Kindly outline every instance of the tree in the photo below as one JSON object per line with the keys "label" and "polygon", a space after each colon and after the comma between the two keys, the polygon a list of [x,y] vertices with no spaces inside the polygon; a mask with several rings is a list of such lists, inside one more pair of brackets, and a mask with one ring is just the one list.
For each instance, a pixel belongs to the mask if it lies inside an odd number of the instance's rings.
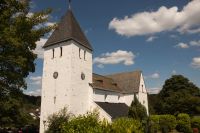
{"label": "tree", "polygon": [[200,113],[200,89],[195,85],[191,82],[185,77],[181,75],[173,75],[171,78],[166,80],[164,85],[163,88],[158,95],[158,103],[157,103],[155,108],[158,114],[170,114],[187,113],[191,115],[198,114]]}
{"label": "tree", "polygon": [[48,14],[52,11],[49,9],[39,12],[33,14],[29,12],[30,8],[29,7],[29,0],[1,0],[0,3],[0,90],[0,97],[1,99],[6,96],[10,93],[19,91],[21,89],[26,89],[26,84],[25,79],[29,73],[35,71],[35,66],[34,61],[38,56],[32,52],[36,47],[36,41],[37,41],[48,32],[52,30],[53,26],[38,26],[45,23],[48,19]]}
{"label": "tree", "polygon": [[138,120],[142,120],[140,121],[145,120],[146,122],[147,117],[147,113],[146,109],[138,100],[135,94],[134,96],[134,101],[132,101],[131,106],[129,108],[128,116],[132,118]]}
{"label": "tree", "polygon": [[29,73],[35,71],[35,66],[34,62],[37,57],[38,56],[32,52],[36,47],[36,42],[47,33],[52,30],[55,26],[44,26],[48,19],[48,14],[52,11],[49,9],[34,13],[30,13],[29,0],[0,0],[0,113],[0,127],[7,126],[19,126],[23,125],[28,122],[26,121],[31,119],[29,114],[24,112],[22,105],[23,102],[18,99],[22,94],[22,89],[26,89],[27,87],[25,80]]}

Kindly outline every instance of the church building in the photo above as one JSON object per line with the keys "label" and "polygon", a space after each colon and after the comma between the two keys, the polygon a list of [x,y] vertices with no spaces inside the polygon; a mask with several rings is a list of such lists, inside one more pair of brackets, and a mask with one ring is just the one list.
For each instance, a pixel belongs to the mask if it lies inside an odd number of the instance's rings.
{"label": "church building", "polygon": [[43,75],[42,80],[41,110],[40,123],[40,133],[43,133],[47,128],[48,123],[47,122],[48,116],[54,113],[58,112],[66,106],[69,112],[75,115],[84,114],[97,108],[99,112],[100,118],[104,118],[110,122],[114,119],[120,117],[127,116],[129,107],[134,99],[134,95],[136,96],[140,103],[146,107],[148,114],[148,106],[147,91],[145,85],[144,79],[141,71],[123,72],[114,74],[102,75],[97,74],[93,73],[92,66],[92,56],[93,50],[92,46],[87,39],[79,24],[75,18],[70,7],[67,12],[62,19],[53,33],[43,47],[44,49]]}

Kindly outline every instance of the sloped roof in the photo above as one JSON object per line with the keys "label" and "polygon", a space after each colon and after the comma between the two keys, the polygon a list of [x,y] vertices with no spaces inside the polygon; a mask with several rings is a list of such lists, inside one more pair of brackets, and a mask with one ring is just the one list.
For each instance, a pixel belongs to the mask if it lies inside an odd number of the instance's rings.
{"label": "sloped roof", "polygon": [[114,103],[98,102],[94,102],[99,106],[113,118],[111,119],[115,119],[119,117],[124,117],[128,116],[128,111],[129,107],[124,103]]}
{"label": "sloped roof", "polygon": [[91,50],[92,50],[92,47],[86,37],[81,29],[80,25],[79,24],[74,16],[72,11],[69,9],[62,19],[58,25],[58,26],[50,37],[47,41],[43,47],[45,47],[44,48],[61,42],[69,40],[73,40],[77,42],[83,46]]}
{"label": "sloped roof", "polygon": [[113,91],[123,93],[135,93],[139,92],[139,88],[140,82],[141,71],[134,71],[130,72],[126,72],[113,74],[104,76],[96,74],[93,74],[93,85],[92,83],[93,88],[98,89],[110,91]]}
{"label": "sloped roof", "polygon": [[141,75],[142,72],[140,71],[133,71],[131,72],[127,72],[114,74],[110,75],[106,75],[107,77],[112,78],[123,91],[123,93],[134,93],[139,92],[140,79]]}
{"label": "sloped roof", "polygon": [[93,85],[92,83],[93,88],[98,89],[100,89],[110,91],[120,92],[122,91],[113,80],[113,79],[100,75],[96,74],[93,73]]}

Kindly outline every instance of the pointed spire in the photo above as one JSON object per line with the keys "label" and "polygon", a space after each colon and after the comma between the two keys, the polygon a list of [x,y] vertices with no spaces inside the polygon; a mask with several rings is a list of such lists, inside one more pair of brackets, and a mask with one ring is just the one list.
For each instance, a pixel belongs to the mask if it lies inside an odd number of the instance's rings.
{"label": "pointed spire", "polygon": [[71,0],[68,0],[68,4],[69,8],[68,6],[69,10],[71,10]]}
{"label": "pointed spire", "polygon": [[[46,47],[51,46],[58,43],[63,42],[70,40],[74,40],[75,41],[81,45],[91,50],[92,50],[92,47],[86,37],[79,24],[74,16],[72,12],[73,11],[69,9],[62,19],[58,25],[58,26],[49,38],[43,47],[45,48]],[[69,0],[70,3],[71,0]]]}

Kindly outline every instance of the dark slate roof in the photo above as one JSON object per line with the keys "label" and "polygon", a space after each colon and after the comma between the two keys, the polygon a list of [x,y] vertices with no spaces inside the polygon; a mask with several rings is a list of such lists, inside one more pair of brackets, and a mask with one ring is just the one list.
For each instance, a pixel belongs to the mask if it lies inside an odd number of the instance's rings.
{"label": "dark slate roof", "polygon": [[128,111],[129,107],[124,103],[114,103],[98,102],[94,102],[99,106],[113,118],[111,119],[115,119],[119,117],[124,117],[128,116]]}
{"label": "dark slate roof", "polygon": [[139,92],[139,88],[140,82],[141,71],[134,71],[132,72],[126,72],[120,73],[109,75],[104,76],[96,74],[93,74],[93,80],[92,87],[96,89],[106,90],[109,91],[113,91],[123,93],[135,93]]}
{"label": "dark slate roof", "polygon": [[96,89],[106,90],[109,91],[120,92],[122,91],[113,80],[113,79],[100,75],[96,74],[93,73],[93,80],[92,87]]}
{"label": "dark slate roof", "polygon": [[71,10],[72,9],[69,9],[58,25],[58,26],[50,37],[46,43],[45,42],[44,48],[55,44],[69,40],[73,40],[77,42],[83,46],[91,50],[92,50],[92,47],[86,37],[81,29],[80,25],[79,24],[73,14]]}
{"label": "dark slate roof", "polygon": [[132,72],[127,72],[114,74],[110,75],[106,75],[107,77],[112,78],[123,91],[123,93],[135,93],[139,92],[140,79],[141,75],[142,72],[140,71],[134,71]]}

